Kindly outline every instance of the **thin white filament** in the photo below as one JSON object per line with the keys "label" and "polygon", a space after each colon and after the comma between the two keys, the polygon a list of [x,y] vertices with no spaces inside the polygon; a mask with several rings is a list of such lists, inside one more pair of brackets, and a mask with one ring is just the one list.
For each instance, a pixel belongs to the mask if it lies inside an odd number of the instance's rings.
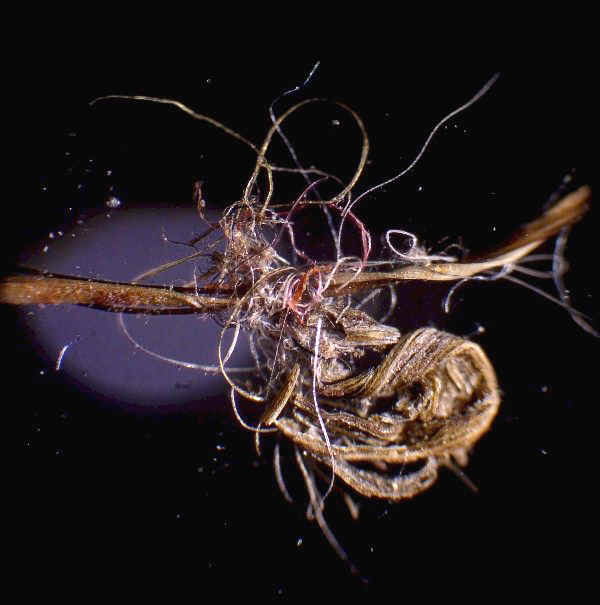
{"label": "thin white filament", "polygon": [[326,492],[321,501],[320,506],[323,507],[326,498],[331,492],[333,488],[335,477],[335,461],[328,433],[323,420],[318,403],[316,390],[317,384],[317,379],[319,368],[319,352],[322,323],[322,317],[319,317],[316,328],[313,365],[312,396],[315,409],[326,444],[332,467],[331,478]]}
{"label": "thin white filament", "polygon": [[533,277],[541,279],[546,279],[554,277],[554,271],[542,271],[533,269],[526,267],[515,265],[513,269],[514,271]]}
{"label": "thin white filament", "polygon": [[[445,299],[443,307],[445,312],[449,314],[449,308],[450,300],[455,291],[465,283],[472,280],[485,281],[495,281],[499,279],[505,279],[532,291],[546,299],[566,309],[577,323],[586,331],[596,336],[600,336],[600,334],[589,325],[584,319],[586,315],[571,306],[567,299],[563,300],[557,298],[549,294],[543,290],[516,277],[511,274],[516,266],[509,264],[503,266],[499,272],[492,275],[481,275],[473,276],[462,279],[453,286],[448,293]],[[576,318],[581,319],[584,325],[576,321]]]}
{"label": "thin white filament", "polygon": [[[587,317],[584,313],[575,309],[566,301],[561,300],[547,293],[541,289],[515,277],[511,275],[504,275],[503,278],[529,289],[554,303],[564,308],[573,316],[581,318]],[[588,327],[584,329],[596,336],[600,336],[600,334],[591,328],[587,322],[584,322]]]}
{"label": "thin white filament", "polygon": [[475,103],[486,94],[499,78],[500,74],[496,72],[471,99],[448,114],[434,126],[414,160],[402,171],[398,174],[379,184],[372,187],[361,194],[353,201],[345,207],[344,214],[348,213],[354,205],[367,195],[399,179],[405,175],[416,166],[424,154],[439,129],[447,122],[454,117],[467,109]]}
{"label": "thin white filament", "polygon": [[349,566],[352,573],[357,574],[358,570],[349,559],[347,554],[338,541],[325,520],[320,504],[319,496],[315,486],[315,481],[311,473],[307,469],[299,449],[295,446],[295,457],[303,478],[309,495],[310,503],[310,509],[314,515],[320,528],[328,542],[340,559],[346,562]]}
{"label": "thin white filament", "polygon": [[396,308],[398,300],[396,291],[393,285],[388,285],[388,288],[390,296],[390,301],[388,309],[384,316],[379,319],[379,323],[385,323],[393,313]]}
{"label": "thin white filament", "polygon": [[[565,272],[565,267],[566,263],[564,259],[564,254],[570,230],[570,227],[564,227],[556,238],[554,252],[552,256],[552,274],[555,286],[563,303],[570,305],[570,298],[565,286],[563,277]],[[569,305],[569,312],[573,321],[585,331],[596,337],[600,337],[600,332],[596,330],[586,321],[580,316],[572,312]]]}
{"label": "thin white filament", "polygon": [[246,423],[243,419],[239,413],[236,402],[235,397],[235,389],[231,387],[230,394],[230,400],[232,404],[232,408],[235,416],[240,425],[244,428],[248,430],[257,434],[260,433],[267,433],[276,432],[277,429],[274,429],[255,427]]}
{"label": "thin white filament", "polygon": [[298,91],[307,86],[309,82],[320,65],[320,61],[317,61],[304,81],[295,87],[284,92],[272,102],[269,108],[269,113],[272,123],[276,126],[276,130],[282,139],[292,158],[294,163],[301,172],[306,182],[310,184],[310,180],[306,172],[302,166],[294,149],[289,140],[283,132],[280,125],[277,121],[274,111],[274,107],[281,99]]}
{"label": "thin white filament", "polygon": [[382,288],[378,288],[371,291],[368,295],[361,299],[359,303],[354,306],[354,309],[358,310],[362,308],[369,303],[375,298],[382,292]]}
{"label": "thin white filament", "polygon": [[[311,186],[311,181],[309,177],[311,170],[306,170],[301,164],[294,148],[278,123],[274,111],[274,105],[284,97],[295,93],[307,86],[320,65],[320,61],[317,61],[304,81],[295,87],[286,91],[273,101],[269,108],[269,113],[272,123],[276,125],[276,129],[283,141],[294,163],[307,183]],[[341,255],[335,229],[329,209],[323,204],[322,209],[326,217],[328,223],[329,229],[336,247],[336,258],[339,258]],[[317,199],[321,199],[317,190]]]}
{"label": "thin white filament", "polygon": [[443,307],[446,314],[450,312],[450,301],[455,292],[466,283],[473,280],[484,281],[494,281],[506,276],[512,269],[512,265],[504,265],[497,273],[490,275],[477,275],[464,278],[457,282],[449,291],[444,301]]}
{"label": "thin white filament", "polygon": [[227,362],[233,353],[239,337],[240,329],[240,322],[235,322],[234,334],[232,340],[224,358],[223,359],[223,364],[227,363]]}
{"label": "thin white filament", "polygon": [[[429,262],[433,261],[452,262],[457,262],[458,258],[445,255],[429,255],[415,254],[414,251],[419,249],[417,236],[410,232],[398,229],[392,229],[387,231],[385,235],[386,243],[393,253],[402,259],[410,262],[419,261]],[[396,249],[390,240],[390,236],[397,234],[404,235],[410,239],[410,247],[407,253],[403,253]]]}
{"label": "thin white filament", "polygon": [[274,456],[273,460],[275,477],[279,488],[285,500],[290,503],[293,503],[293,499],[288,490],[283,477],[281,466],[280,450],[280,446],[279,442],[277,442],[274,449]]}
{"label": "thin white filament", "polygon": [[[166,356],[160,354],[145,347],[131,335],[126,326],[125,321],[125,314],[119,313],[117,320],[120,328],[123,333],[136,349],[150,356],[177,366],[189,369],[202,371],[208,374],[218,374],[221,372],[219,366],[211,365],[203,365],[188,361],[184,361]],[[232,367],[227,370],[232,373],[246,373],[255,372],[257,368],[251,367]]]}
{"label": "thin white filament", "polygon": [[383,187],[399,179],[405,175],[416,166],[424,154],[433,138],[440,128],[448,121],[471,106],[487,93],[499,77],[500,73],[497,73],[470,99],[465,103],[448,114],[434,126],[414,160],[402,171],[398,174],[370,188],[365,191],[352,201],[349,199],[342,214],[342,218],[338,232],[338,241],[341,242],[342,232],[346,217],[352,209],[362,198]]}

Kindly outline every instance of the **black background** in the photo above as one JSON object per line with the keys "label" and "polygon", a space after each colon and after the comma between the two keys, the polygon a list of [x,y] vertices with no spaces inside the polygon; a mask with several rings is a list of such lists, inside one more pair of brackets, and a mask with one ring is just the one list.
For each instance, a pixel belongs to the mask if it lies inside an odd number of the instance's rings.
{"label": "black background", "polygon": [[[586,532],[585,502],[589,499],[588,449],[582,435],[598,398],[593,385],[599,345],[557,306],[509,283],[469,284],[457,294],[449,317],[438,310],[447,287],[399,287],[398,324],[405,329],[429,323],[459,334],[471,334],[482,324],[486,333],[476,336],[494,362],[503,392],[501,411],[491,430],[475,448],[467,472],[481,492],[475,495],[447,471],[430,491],[406,503],[364,502],[360,521],[352,523],[339,500],[332,497],[325,516],[369,584],[352,576],[315,527],[304,519],[306,498],[291,459],[284,466],[297,502],[289,506],[281,497],[272,475],[268,440],[263,458],[256,458],[251,435],[237,425],[223,394],[221,412],[202,413],[201,407],[153,414],[98,397],[51,370],[53,361],[40,358],[13,309],[2,309],[6,380],[16,386],[7,401],[24,419],[15,450],[23,483],[23,542],[26,568],[33,576],[60,583],[65,576],[84,578],[88,587],[113,585],[125,578],[133,588],[196,585],[199,592],[216,588],[224,595],[243,589],[249,595],[287,599],[291,595],[349,596],[360,591],[393,595],[402,581],[421,579],[430,572],[450,583],[477,572],[506,578],[525,574],[534,559],[549,572],[577,559],[577,542]],[[376,57],[360,62],[324,61],[309,86],[294,98],[322,97],[344,101],[361,115],[371,138],[372,159],[357,192],[399,171],[414,157],[434,123],[465,101],[499,68],[503,75],[488,95],[441,131],[413,173],[362,202],[357,211],[375,233],[392,226],[413,231],[433,246],[447,235],[474,250],[488,248],[525,220],[535,217],[569,174],[573,186],[592,182],[591,128],[592,104],[586,72],[541,65],[516,70],[492,63],[481,68],[440,64],[400,70],[390,58]],[[111,185],[128,208],[191,199],[191,182],[202,177],[210,205],[223,207],[241,194],[253,157],[238,143],[170,108],[120,102],[89,108],[89,100],[108,93],[143,94],[176,98],[259,143],[268,126],[267,106],[283,91],[302,81],[312,66],[312,58],[266,66],[205,61],[167,62],[109,58],[75,67],[68,53],[40,59],[26,89],[37,93],[21,132],[30,196],[7,209],[8,236],[3,241],[8,266],[25,244],[43,240],[49,232],[68,227],[78,209],[102,209]],[[359,139],[351,120],[329,105],[298,115],[288,130],[305,163],[348,175],[359,154]],[[598,312],[598,279],[593,269],[598,212],[594,208],[573,234],[567,254],[573,266],[568,280],[575,306],[589,313]],[[303,183],[286,181],[281,196],[299,194]],[[93,157],[90,173],[81,168]]]}

